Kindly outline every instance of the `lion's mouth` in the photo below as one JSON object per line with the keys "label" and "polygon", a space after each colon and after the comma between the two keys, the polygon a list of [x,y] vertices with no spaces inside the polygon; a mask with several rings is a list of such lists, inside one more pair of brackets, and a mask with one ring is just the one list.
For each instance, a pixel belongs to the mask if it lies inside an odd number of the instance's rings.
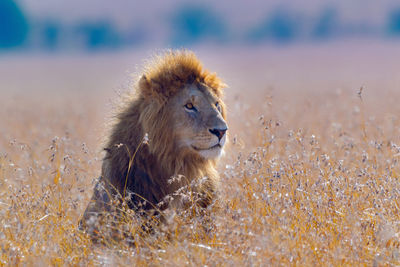
{"label": "lion's mouth", "polygon": [[192,146],[194,150],[199,151],[212,150],[222,148],[220,144],[219,143],[211,147],[207,148],[200,148],[192,145]]}

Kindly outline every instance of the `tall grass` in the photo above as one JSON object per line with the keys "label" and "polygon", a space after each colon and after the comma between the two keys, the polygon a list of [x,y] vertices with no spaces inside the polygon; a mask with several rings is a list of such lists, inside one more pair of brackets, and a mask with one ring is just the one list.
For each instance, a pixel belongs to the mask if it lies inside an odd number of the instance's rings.
{"label": "tall grass", "polygon": [[[400,120],[398,116],[400,109],[394,102],[399,93],[384,95],[368,95],[368,90],[362,90],[362,100],[357,94],[357,90],[346,92],[281,93],[260,103],[246,103],[240,98],[230,102],[230,147],[220,165],[221,183],[218,200],[202,216],[194,215],[193,209],[165,212],[167,223],[156,226],[152,234],[143,233],[142,221],[129,211],[124,211],[124,222],[117,225],[122,233],[129,233],[135,242],[106,240],[104,245],[93,244],[89,236],[78,230],[78,222],[89,200],[101,163],[98,142],[90,137],[98,133],[92,130],[102,119],[96,112],[95,104],[88,105],[95,111],[88,113],[86,107],[70,108],[64,103],[47,108],[19,101],[3,105],[0,144],[0,265],[125,265],[129,264],[174,266],[191,265],[223,266],[244,265],[400,265],[400,217],[399,213],[400,173],[399,163],[400,149]],[[14,108],[18,104],[25,108]]]}

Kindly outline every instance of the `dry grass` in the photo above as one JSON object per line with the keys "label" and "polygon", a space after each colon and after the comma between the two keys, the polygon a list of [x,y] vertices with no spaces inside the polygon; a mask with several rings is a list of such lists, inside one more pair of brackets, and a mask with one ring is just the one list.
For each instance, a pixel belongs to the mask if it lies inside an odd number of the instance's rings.
{"label": "dry grass", "polygon": [[222,180],[220,192],[219,209],[214,209],[205,217],[193,216],[193,210],[170,215],[170,224],[151,235],[142,234],[139,222],[131,215],[124,229],[134,236],[136,243],[133,247],[124,242],[110,242],[103,246],[93,245],[89,238],[77,228],[78,221],[91,196],[94,178],[98,176],[100,168],[99,133],[93,129],[102,129],[104,110],[98,107],[95,100],[85,99],[57,101],[51,98],[37,102],[28,98],[2,100],[0,114],[0,265],[125,265],[129,264],[173,266],[192,265],[222,266],[259,265],[400,265],[400,163],[400,106],[395,103],[400,94],[396,92],[377,93],[366,88],[359,97],[357,88],[339,91],[267,91],[258,102],[232,96],[228,100],[230,112],[231,140],[230,148],[220,167]]}

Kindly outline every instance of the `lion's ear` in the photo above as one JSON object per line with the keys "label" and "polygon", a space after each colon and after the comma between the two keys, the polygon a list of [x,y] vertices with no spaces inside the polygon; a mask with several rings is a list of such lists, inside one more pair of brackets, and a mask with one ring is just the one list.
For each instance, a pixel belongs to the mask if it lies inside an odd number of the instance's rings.
{"label": "lion's ear", "polygon": [[143,96],[148,97],[158,98],[161,95],[163,88],[158,82],[153,80],[154,79],[150,79],[145,75],[144,75],[140,78],[139,82],[139,86],[140,90],[143,95]]}
{"label": "lion's ear", "polygon": [[140,89],[142,93],[146,95],[150,93],[151,91],[151,81],[146,77],[148,76],[144,75],[143,74],[138,83]]}

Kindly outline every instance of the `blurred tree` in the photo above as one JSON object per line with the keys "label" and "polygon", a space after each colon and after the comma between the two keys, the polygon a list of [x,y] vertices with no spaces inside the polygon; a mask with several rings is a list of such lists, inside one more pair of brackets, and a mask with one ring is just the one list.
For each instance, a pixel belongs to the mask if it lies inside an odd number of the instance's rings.
{"label": "blurred tree", "polygon": [[90,50],[106,49],[115,48],[121,45],[121,38],[119,34],[113,25],[113,24],[107,21],[101,21],[97,22],[83,22],[77,26],[78,33],[83,34],[84,42],[85,47]]}
{"label": "blurred tree", "polygon": [[389,34],[394,35],[400,35],[400,8],[397,8],[390,13],[388,17],[388,24],[387,29]]}
{"label": "blurred tree", "polygon": [[276,41],[282,43],[289,42],[295,39],[299,35],[300,25],[299,21],[289,12],[285,10],[280,9],[276,11],[262,23],[249,32],[247,39],[252,42],[260,42],[268,39]]}
{"label": "blurred tree", "polygon": [[10,48],[19,46],[23,45],[26,40],[28,33],[29,28],[27,20],[23,13],[16,3],[12,0],[0,0],[0,48]]}
{"label": "blurred tree", "polygon": [[60,23],[54,20],[47,20],[43,23],[42,28],[43,26],[42,31],[43,45],[45,49],[52,50],[57,49],[58,45],[59,47],[59,43],[61,28]]}
{"label": "blurred tree", "polygon": [[314,38],[323,39],[331,37],[336,34],[339,30],[338,21],[337,10],[334,8],[330,7],[323,10],[323,11],[321,15],[317,20],[316,24],[312,32],[312,35]]}
{"label": "blurred tree", "polygon": [[173,33],[173,38],[172,43],[175,45],[181,45],[190,44],[208,39],[223,41],[226,37],[226,28],[221,16],[213,12],[214,11],[204,6],[190,5],[188,6],[184,6],[178,9],[174,14],[171,21]]}

